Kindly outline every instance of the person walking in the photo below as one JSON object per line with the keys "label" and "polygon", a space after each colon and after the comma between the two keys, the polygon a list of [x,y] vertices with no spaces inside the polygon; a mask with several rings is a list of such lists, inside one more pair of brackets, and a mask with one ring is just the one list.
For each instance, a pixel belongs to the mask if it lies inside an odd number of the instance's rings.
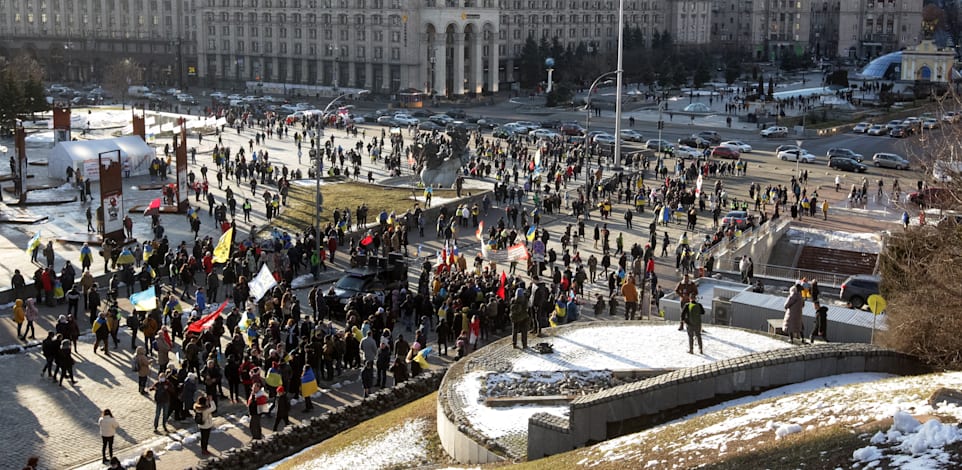
{"label": "person walking", "polygon": [[155,392],[153,397],[155,404],[154,432],[159,434],[158,427],[158,422],[162,423],[165,432],[169,432],[167,425],[167,421],[170,414],[169,409],[171,396],[174,392],[174,388],[171,383],[167,379],[165,372],[160,372],[157,381],[150,387],[150,391]]}
{"label": "person walking", "polygon": [[216,411],[216,402],[208,400],[208,396],[200,396],[197,400],[193,407],[196,422],[201,435],[201,447],[202,455],[211,455],[208,449],[211,432],[214,425],[213,420],[213,412]]}
{"label": "person walking", "polygon": [[72,356],[71,340],[67,339],[63,339],[60,344],[60,348],[57,356],[56,363],[60,373],[59,384],[62,388],[62,384],[65,377],[69,375],[71,384],[76,384],[73,372],[74,360]]}
{"label": "person walking", "polygon": [[[679,297],[681,305],[686,305],[692,301],[695,300],[698,294],[698,286],[691,280],[690,275],[686,273],[676,287],[675,292]],[[685,324],[683,320],[678,327],[679,331],[683,330]],[[656,285],[654,281],[652,285]]]}
{"label": "person walking", "polygon": [[272,431],[277,432],[279,425],[283,420],[284,425],[280,428],[282,429],[291,424],[289,417],[291,402],[290,397],[286,392],[286,388],[282,385],[277,387],[276,392],[277,393],[274,404],[276,408],[277,412]]}
{"label": "person walking", "polygon": [[789,294],[784,303],[785,314],[783,320],[783,332],[788,335],[792,344],[795,337],[798,336],[802,344],[805,344],[804,338],[802,318],[802,312],[804,304],[804,300],[800,292],[800,287],[797,283],[790,288]]}
{"label": "person walking", "polygon": [[[114,457],[113,448],[114,438],[119,425],[115,418],[114,418],[110,409],[104,409],[98,422],[102,439],[102,462],[106,464]],[[109,459],[108,456],[108,448],[109,450]]]}
{"label": "person walking", "polygon": [[527,349],[527,333],[529,328],[530,318],[527,308],[527,301],[523,288],[518,288],[512,301],[510,309],[510,317],[512,324],[512,343],[514,348],[518,348],[518,334],[521,336],[522,349]]}
{"label": "person walking", "polygon": [[146,386],[150,370],[151,359],[147,357],[145,347],[139,346],[137,348],[133,363],[135,364],[138,375],[138,389],[140,394],[147,394]]}
{"label": "person walking", "polygon": [[826,342],[828,342],[827,333],[827,317],[828,307],[822,305],[816,300],[814,304],[815,313],[814,318],[813,330],[810,337],[810,342],[813,343],[816,337],[821,337]]}
{"label": "person walking", "polygon": [[39,311],[36,305],[36,298],[28,298],[24,310],[24,312],[26,323],[21,340],[26,340],[29,332],[29,339],[35,339],[35,323],[39,317]]}
{"label": "person walking", "polygon": [[155,457],[155,455],[152,449],[147,449],[143,451],[136,464],[135,470],[156,470],[157,468]]}
{"label": "person walking", "polygon": [[18,298],[15,302],[13,309],[13,320],[17,325],[17,337],[21,340],[25,340],[25,337],[22,333],[23,324],[25,323],[26,317],[24,307],[24,301]]}
{"label": "person walking", "polygon": [[703,348],[702,331],[702,318],[705,312],[703,306],[693,298],[682,311],[682,322],[686,324],[688,328],[688,342],[689,346],[688,353],[693,355],[693,347],[696,338],[699,348],[699,354],[704,354]]}

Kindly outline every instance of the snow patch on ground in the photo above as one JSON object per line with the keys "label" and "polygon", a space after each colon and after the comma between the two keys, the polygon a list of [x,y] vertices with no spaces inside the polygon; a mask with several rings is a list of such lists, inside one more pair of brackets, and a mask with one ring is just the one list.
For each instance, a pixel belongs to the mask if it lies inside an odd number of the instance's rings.
{"label": "snow patch on ground", "polygon": [[[351,470],[363,468],[393,468],[421,461],[427,456],[427,441],[425,435],[427,431],[427,421],[423,419],[416,419],[390,429],[384,433],[344,448],[332,454],[325,454],[291,468],[292,470],[335,469]],[[287,459],[262,467],[261,470],[273,470],[288,460],[296,458],[299,453]]]}
{"label": "snow patch on ground", "polygon": [[[675,467],[685,469],[684,458],[703,453],[725,453],[754,449],[754,442],[770,439],[773,431],[777,434],[779,430],[803,432],[834,425],[855,427],[877,420],[893,418],[895,422],[889,431],[867,438],[866,447],[854,452],[852,458],[864,468],[878,466],[882,459],[891,459],[891,468],[926,469],[959,467],[941,447],[962,439],[962,434],[956,425],[946,425],[934,419],[920,425],[913,415],[936,413],[962,419],[962,408],[944,403],[938,404],[934,409],[917,393],[918,388],[962,387],[962,371],[928,376],[900,377],[874,373],[848,374],[817,379],[724,403],[662,426],[611,440],[581,451],[584,458],[578,463],[584,467],[621,460],[628,467],[650,464],[651,452],[656,452],[668,462],[678,462]],[[638,444],[658,440],[658,435],[695,417],[710,413],[709,420],[717,424],[704,426],[689,434],[683,442],[661,441],[657,448],[647,449]]]}
{"label": "snow patch on ground", "polygon": [[299,289],[310,285],[314,283],[314,277],[310,274],[304,274],[293,279],[291,283],[291,288],[295,289]]}
{"label": "snow patch on ground", "polygon": [[881,250],[881,236],[877,233],[871,232],[861,233],[841,232],[837,231],[829,232],[817,229],[805,227],[792,227],[784,235],[793,243],[822,248],[832,248],[878,254]]}

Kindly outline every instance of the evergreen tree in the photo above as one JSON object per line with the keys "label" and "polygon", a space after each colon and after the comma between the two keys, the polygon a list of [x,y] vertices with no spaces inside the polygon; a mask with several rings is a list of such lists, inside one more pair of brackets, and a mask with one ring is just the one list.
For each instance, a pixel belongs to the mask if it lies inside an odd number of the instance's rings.
{"label": "evergreen tree", "polygon": [[540,82],[542,77],[543,60],[538,48],[538,44],[530,34],[524,44],[519,61],[519,80],[522,88],[532,89]]}
{"label": "evergreen tree", "polygon": [[702,63],[696,69],[692,79],[693,84],[695,88],[700,88],[711,79],[711,75],[707,65]]}

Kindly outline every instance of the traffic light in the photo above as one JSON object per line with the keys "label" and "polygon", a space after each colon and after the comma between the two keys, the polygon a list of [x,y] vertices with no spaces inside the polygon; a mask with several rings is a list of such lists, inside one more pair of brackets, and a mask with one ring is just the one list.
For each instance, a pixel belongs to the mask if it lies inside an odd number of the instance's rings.
{"label": "traffic light", "polygon": [[664,121],[660,120],[659,119],[657,126],[658,130],[663,130],[664,128]]}

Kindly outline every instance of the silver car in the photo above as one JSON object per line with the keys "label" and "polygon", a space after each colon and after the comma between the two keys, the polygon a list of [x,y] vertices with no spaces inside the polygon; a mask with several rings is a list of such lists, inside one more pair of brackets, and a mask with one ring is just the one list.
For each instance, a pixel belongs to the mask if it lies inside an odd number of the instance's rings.
{"label": "silver car", "polygon": [[876,167],[893,168],[898,170],[909,169],[909,161],[903,157],[899,155],[891,153],[880,153],[873,154],[872,161]]}

